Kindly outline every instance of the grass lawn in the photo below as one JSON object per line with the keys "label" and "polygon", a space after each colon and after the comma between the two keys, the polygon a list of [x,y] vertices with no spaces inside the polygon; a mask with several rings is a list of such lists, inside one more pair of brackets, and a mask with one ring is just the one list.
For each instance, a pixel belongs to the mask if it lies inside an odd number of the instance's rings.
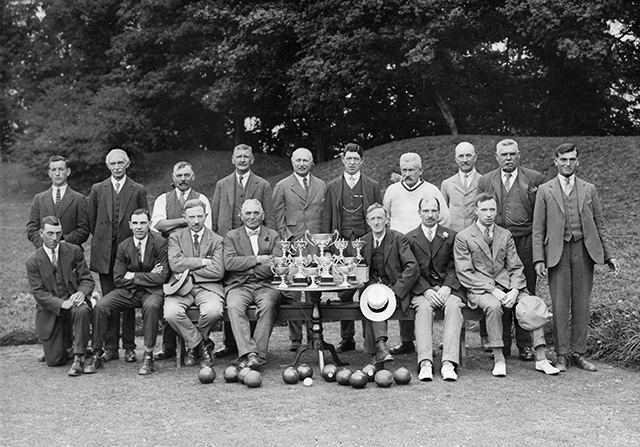
{"label": "grass lawn", "polygon": [[[597,266],[592,303],[594,318],[600,325],[591,331],[590,348],[596,355],[620,363],[640,366],[640,317],[638,313],[640,306],[637,277],[640,270],[640,226],[637,219],[640,214],[637,174],[640,170],[640,137],[518,137],[522,165],[540,170],[550,179],[556,173],[552,160],[553,149],[563,142],[575,142],[579,147],[581,164],[578,175],[597,185],[614,250],[622,264],[622,273],[615,279],[604,266]],[[33,180],[20,165],[0,164],[0,239],[4,248],[0,264],[0,343],[14,342],[33,331],[33,305],[24,271],[24,261],[32,250],[24,229],[30,202],[34,193],[47,188],[46,184]],[[379,181],[384,189],[389,185],[391,173],[398,172],[398,161],[401,154],[409,151],[419,153],[423,158],[424,179],[437,185],[456,172],[452,150],[459,141],[471,141],[479,152],[477,168],[483,174],[495,168],[495,143],[503,138],[496,136],[439,136],[413,139],[389,143],[366,151],[363,172]],[[149,195],[153,198],[169,188],[171,166],[178,160],[192,161],[197,176],[195,188],[211,198],[216,181],[231,172],[230,152],[193,151],[148,154],[143,171],[136,180],[146,185]],[[254,171],[274,183],[290,173],[289,160],[257,153]],[[341,160],[333,160],[314,167],[313,173],[327,181],[343,172]],[[541,280],[538,292],[543,298],[548,298],[545,282]],[[610,342],[619,338],[627,340],[625,349]]]}

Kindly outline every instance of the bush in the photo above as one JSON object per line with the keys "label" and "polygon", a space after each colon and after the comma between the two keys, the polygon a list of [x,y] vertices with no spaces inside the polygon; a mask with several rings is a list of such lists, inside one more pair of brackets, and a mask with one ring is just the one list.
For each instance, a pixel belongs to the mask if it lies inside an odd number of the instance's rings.
{"label": "bush", "polygon": [[588,352],[594,359],[598,359],[622,366],[640,366],[640,300],[635,296],[625,300],[619,300],[614,304],[596,304],[591,311],[588,344]]}

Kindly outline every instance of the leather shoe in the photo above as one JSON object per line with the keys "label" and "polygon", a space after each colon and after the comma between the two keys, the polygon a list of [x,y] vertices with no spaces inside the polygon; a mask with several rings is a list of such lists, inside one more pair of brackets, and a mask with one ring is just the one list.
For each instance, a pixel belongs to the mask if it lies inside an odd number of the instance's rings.
{"label": "leather shoe", "polygon": [[213,352],[215,348],[215,345],[213,341],[209,339],[204,339],[201,343],[201,351],[202,355],[201,360],[201,366],[211,366],[213,363]]}
{"label": "leather shoe", "polygon": [[125,352],[125,362],[131,363],[137,361],[137,358],[134,350],[132,349],[126,349]]}
{"label": "leather shoe", "polygon": [[154,354],[154,360],[167,360],[176,357],[176,350],[171,348],[161,348],[158,352]]}
{"label": "leather shoe", "polygon": [[246,365],[247,367],[252,369],[257,370],[266,363],[266,361],[262,359],[255,353],[249,353],[247,356]]}
{"label": "leather shoe", "polygon": [[194,366],[198,364],[200,359],[200,344],[192,349],[188,349],[187,352],[185,360],[185,365],[189,367],[190,367]]}
{"label": "leather shoe", "polygon": [[105,363],[110,361],[113,360],[119,359],[119,355],[118,350],[108,349],[103,353],[102,358]]}
{"label": "leather shoe", "polygon": [[214,356],[219,358],[231,356],[237,356],[238,354],[238,350],[237,346],[226,346],[216,351],[215,352]]}
{"label": "leather shoe", "polygon": [[532,361],[536,358],[535,357],[534,353],[531,347],[523,347],[519,348],[519,359],[523,361]]}
{"label": "leather shoe", "polygon": [[560,370],[552,365],[551,364],[548,360],[549,359],[543,359],[545,360],[536,361],[535,364],[535,370],[543,372],[547,375],[557,375],[560,371]]}
{"label": "leather shoe", "polygon": [[562,355],[558,354],[556,359],[555,366],[559,371],[560,372],[566,372],[569,366],[569,360],[566,355]]}
{"label": "leather shoe", "polygon": [[346,339],[342,339],[341,341],[336,348],[336,352],[342,353],[355,350],[356,346],[355,340],[353,338],[350,338]]}
{"label": "leather shoe", "polygon": [[75,356],[74,360],[68,373],[69,376],[75,377],[80,375],[83,374],[84,370],[84,359],[79,356]]}
{"label": "leather shoe", "polygon": [[415,351],[415,346],[413,342],[402,342],[400,345],[393,347],[389,349],[390,354],[394,355],[398,355],[414,353]]}
{"label": "leather shoe", "polygon": [[455,371],[455,366],[449,361],[444,361],[441,368],[441,374],[443,378],[443,380],[448,381],[456,381],[458,376],[456,372]]}
{"label": "leather shoe", "polygon": [[36,361],[39,362],[45,362],[46,360],[44,352],[42,352],[36,357]]}
{"label": "leather shoe", "polygon": [[496,362],[494,365],[493,372],[492,370],[492,375],[496,377],[505,377],[506,375],[506,363],[502,362]]}
{"label": "leather shoe", "polygon": [[421,381],[432,381],[433,379],[432,364],[429,360],[425,360],[421,362],[421,363],[419,371],[418,378]]}
{"label": "leather shoe", "polygon": [[97,371],[103,368],[104,359],[99,353],[95,353],[87,362],[84,368],[84,374],[92,374],[97,373]]}
{"label": "leather shoe", "polygon": [[302,344],[301,340],[293,340],[290,345],[289,350],[291,352],[295,352],[300,348]]}
{"label": "leather shoe", "polygon": [[593,372],[597,371],[597,367],[592,363],[586,360],[582,354],[576,353],[572,353],[571,358],[572,363],[576,366],[584,370]]}
{"label": "leather shoe", "polygon": [[377,364],[383,363],[391,361],[393,363],[394,359],[387,348],[385,343],[382,339],[376,341],[375,348],[376,349],[375,356]]}
{"label": "leather shoe", "polygon": [[153,354],[154,353],[145,351],[142,361],[142,365],[138,373],[140,375],[147,375],[151,374],[154,370],[154,363]]}

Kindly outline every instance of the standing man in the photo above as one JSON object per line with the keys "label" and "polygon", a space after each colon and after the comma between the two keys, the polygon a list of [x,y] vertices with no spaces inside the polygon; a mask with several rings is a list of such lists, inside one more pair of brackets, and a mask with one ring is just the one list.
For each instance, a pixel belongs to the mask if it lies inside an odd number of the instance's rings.
{"label": "standing man", "polygon": [[[421,199],[426,196],[430,196],[436,198],[442,211],[439,220],[440,225],[448,226],[450,221],[450,214],[444,197],[436,186],[421,179],[423,171],[420,155],[413,153],[406,153],[401,155],[399,164],[402,176],[402,180],[389,186],[385,192],[383,204],[388,213],[390,221],[390,229],[406,234],[416,228],[421,222],[420,217],[416,210]],[[399,323],[401,339],[401,344],[390,349],[391,354],[395,355],[411,353],[415,352],[414,342],[414,322],[410,320],[401,320]]]}
{"label": "standing man", "polygon": [[[519,166],[520,155],[517,142],[511,139],[506,139],[499,142],[496,147],[496,160],[501,167],[482,176],[478,182],[478,192],[484,192],[493,195],[497,201],[497,215],[494,220],[496,224],[509,230],[513,237],[518,255],[524,266],[524,272],[527,288],[532,295],[536,293],[536,275],[533,263],[532,242],[532,223],[537,189],[544,180],[544,176],[540,172]],[[510,356],[511,338],[511,322],[515,326],[516,338],[516,343],[519,350],[519,359],[526,361],[532,361],[534,356],[531,346],[530,335],[520,327],[515,314],[511,309],[505,309],[503,322],[504,350],[505,355]]]}
{"label": "standing man", "polygon": [[[361,238],[368,232],[366,216],[366,211],[371,204],[383,202],[379,183],[371,178],[361,174],[360,170],[364,161],[362,148],[354,143],[348,143],[345,147],[341,157],[344,167],[344,173],[327,184],[327,190],[322,218],[322,233],[330,233],[337,229],[341,238],[351,241]],[[337,347],[338,353],[355,350],[355,326],[353,321],[341,321],[341,341]],[[340,301],[352,301],[356,290],[349,290],[339,293]],[[345,252],[347,256],[353,256],[355,252],[350,244]]]}
{"label": "standing man", "polygon": [[[278,233],[262,225],[265,213],[258,199],[249,199],[243,203],[241,210],[242,227],[229,231],[224,238],[224,265],[228,273],[225,284],[227,309],[234,335],[237,341],[240,365],[254,369],[258,369],[266,363],[269,339],[272,331],[281,294],[269,285],[273,278],[270,256],[282,256],[282,252],[277,244],[280,240]],[[251,304],[257,307],[258,322],[252,335],[246,311]]]}
{"label": "standing man", "polygon": [[573,144],[567,143],[559,146],[555,151],[554,162],[558,171],[558,176],[542,185],[537,195],[533,226],[533,244],[535,268],[539,276],[544,277],[548,273],[553,312],[553,329],[557,356],[556,367],[563,373],[571,363],[587,371],[597,371],[596,367],[584,357],[587,346],[587,332],[590,314],[589,303],[593,282],[594,263],[606,263],[616,275],[619,271],[619,265],[608,244],[600,202],[594,185],[576,177],[579,161],[578,148]]}
{"label": "standing man", "polygon": [[[201,360],[204,365],[211,365],[214,344],[208,336],[217,323],[222,318],[224,309],[224,291],[221,283],[224,277],[223,254],[223,238],[205,226],[207,218],[205,203],[197,199],[190,199],[184,205],[184,218],[189,226],[174,232],[169,236],[169,265],[174,274],[189,274],[192,285],[191,289],[185,288],[180,294],[170,295],[165,298],[164,317],[173,329],[183,337],[188,350],[185,362],[187,366],[194,366]],[[186,314],[187,309],[193,305],[199,306],[200,316],[197,325],[193,324]]]}
{"label": "standing man", "polygon": [[413,289],[412,306],[415,310],[416,343],[418,347],[418,378],[422,381],[433,381],[433,324],[434,314],[437,309],[444,309],[443,348],[441,374],[444,380],[453,381],[458,380],[455,368],[459,365],[461,328],[464,322],[462,311],[467,299],[466,292],[459,282],[455,270],[453,250],[456,232],[439,224],[439,201],[432,197],[427,196],[419,201],[418,212],[422,223],[407,235],[408,242],[418,262],[420,275]]}
{"label": "standing man", "polygon": [[89,339],[91,316],[91,305],[89,299],[95,285],[85,261],[82,249],[77,245],[61,242],[63,232],[60,220],[54,216],[45,216],[41,222],[40,238],[44,242],[25,262],[29,283],[34,297],[37,303],[36,324],[36,331],[42,342],[48,366],[62,366],[68,361],[68,349],[73,347],[74,359],[68,374],[73,377],[83,373],[87,343]]}
{"label": "standing man", "polygon": [[[111,173],[109,178],[92,186],[89,201],[89,227],[92,234],[91,246],[90,269],[98,273],[103,297],[115,289],[114,270],[118,245],[133,235],[128,221],[135,209],[149,209],[145,187],[130,179],[125,173],[131,162],[123,149],[113,149],[106,155],[106,164]],[[122,338],[125,351],[125,362],[135,362],[135,309],[124,311],[122,326]],[[118,323],[111,326],[111,331],[106,336],[104,358],[105,362],[118,358],[119,321],[119,315],[112,316]]]}
{"label": "standing man", "polygon": [[[410,292],[419,275],[418,264],[406,238],[402,233],[387,229],[388,219],[386,209],[377,202],[367,208],[367,222],[372,231],[365,235],[364,260],[369,267],[369,280],[366,286],[373,284],[380,283],[390,287],[395,295],[400,301],[402,311],[406,313],[410,306]],[[365,345],[364,352],[373,356],[372,364],[379,364],[394,360],[386,346],[388,325],[387,320],[381,321],[373,321],[364,319]]]}
{"label": "standing man", "polygon": [[143,363],[137,374],[144,375],[152,374],[154,367],[153,350],[155,346],[158,332],[158,324],[162,314],[163,298],[162,286],[169,277],[169,268],[167,260],[167,242],[161,236],[150,231],[150,214],[147,209],[137,209],[132,213],[129,223],[133,236],[119,244],[114,270],[116,288],[99,300],[95,306],[92,344],[94,355],[83,371],[87,374],[96,373],[103,365],[103,349],[105,337],[109,327],[117,325],[120,310],[142,308],[144,347]]}
{"label": "standing man", "polygon": [[[291,158],[293,173],[276,184],[273,194],[276,228],[282,240],[294,240],[304,239],[307,229],[311,234],[320,233],[326,188],[325,182],[310,173],[313,162],[313,155],[307,148],[298,148],[293,153]],[[295,351],[302,345],[302,321],[288,321],[289,334],[291,342],[290,351]],[[304,250],[304,255],[310,254],[317,254],[317,247],[309,246]],[[301,301],[301,292],[291,292],[293,301]],[[310,295],[315,293],[321,295],[317,292],[306,292]]]}
{"label": "standing man", "polygon": [[478,181],[482,175],[475,170],[475,165],[477,158],[475,147],[471,143],[465,142],[460,142],[455,149],[455,161],[458,166],[458,172],[449,178],[444,180],[441,185],[441,191],[449,208],[451,215],[451,221],[450,228],[456,232],[459,232],[471,225],[475,219],[474,206],[474,199],[477,194]]}
{"label": "standing man", "polygon": [[[454,247],[455,268],[460,282],[467,290],[468,306],[473,309],[479,308],[484,312],[489,342],[494,358],[494,366],[492,374],[497,377],[506,377],[506,364],[504,350],[502,317],[504,309],[512,309],[524,295],[528,295],[524,273],[524,267],[517,253],[514,239],[509,231],[495,224],[498,206],[494,197],[482,192],[475,199],[477,222],[456,235]],[[525,332],[532,337],[536,360],[535,369],[549,375],[558,374],[559,370],[552,366],[546,358],[544,331],[542,327],[531,332]]]}
{"label": "standing man", "polygon": [[55,216],[60,220],[63,229],[62,240],[68,243],[80,246],[89,238],[89,226],[87,210],[87,202],[85,197],[68,186],[67,180],[71,172],[66,158],[57,155],[50,157],[48,164],[48,174],[52,182],[52,187],[47,190],[36,195],[31,206],[29,219],[27,223],[27,237],[37,249],[43,242],[40,230],[42,219],[47,216]]}
{"label": "standing man", "polygon": [[[174,164],[172,175],[173,190],[162,194],[156,199],[153,210],[151,227],[162,234],[165,238],[169,238],[171,233],[187,227],[188,223],[183,214],[183,208],[186,201],[196,199],[205,205],[205,226],[210,229],[212,225],[211,220],[211,211],[208,199],[204,195],[194,191],[191,187],[195,178],[195,174],[190,163],[183,161]],[[163,340],[161,350],[154,354],[154,360],[166,360],[176,356],[176,334],[171,326],[164,320],[163,325]]]}
{"label": "standing man", "polygon": [[[223,237],[231,230],[238,228],[243,225],[240,215],[240,211],[244,202],[249,199],[256,199],[261,203],[264,210],[264,224],[269,228],[275,228],[274,214],[272,204],[272,189],[269,182],[251,172],[251,165],[255,162],[251,147],[245,144],[235,146],[231,161],[235,168],[235,172],[218,181],[216,185],[212,202],[212,230]],[[238,350],[229,324],[224,324],[224,347],[216,352],[216,356],[221,357],[235,355]]]}

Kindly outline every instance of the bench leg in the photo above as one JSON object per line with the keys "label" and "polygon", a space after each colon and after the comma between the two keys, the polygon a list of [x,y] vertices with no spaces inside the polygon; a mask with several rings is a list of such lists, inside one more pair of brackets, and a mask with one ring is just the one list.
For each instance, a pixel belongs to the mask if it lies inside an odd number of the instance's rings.
{"label": "bench leg", "polygon": [[176,366],[177,368],[181,368],[183,364],[185,349],[185,342],[183,338],[180,334],[177,334],[176,341]]}
{"label": "bench leg", "polygon": [[463,321],[462,328],[461,326],[460,341],[460,351],[459,366],[464,366],[464,362],[466,355],[466,321]]}

